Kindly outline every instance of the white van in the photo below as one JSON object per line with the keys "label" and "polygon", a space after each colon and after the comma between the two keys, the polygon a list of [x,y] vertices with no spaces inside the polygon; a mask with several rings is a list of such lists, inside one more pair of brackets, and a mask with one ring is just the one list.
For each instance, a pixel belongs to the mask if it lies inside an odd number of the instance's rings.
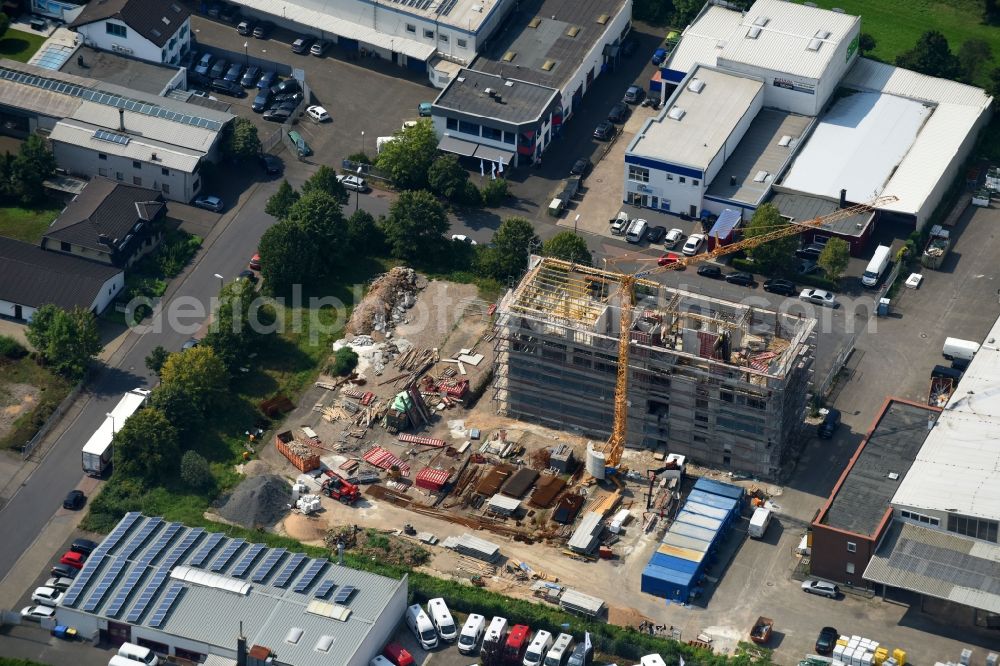
{"label": "white van", "polygon": [[749,537],[754,538],[762,538],[765,534],[772,516],[771,510],[763,507],[757,507],[753,513],[749,524],[748,533]]}
{"label": "white van", "polygon": [[979,351],[980,345],[975,342],[956,338],[948,337],[945,341],[942,351],[943,356],[949,360],[959,359],[966,361],[971,361],[975,354]]}
{"label": "white van", "polygon": [[502,647],[502,643],[506,638],[508,627],[508,622],[506,618],[499,616],[493,617],[489,626],[486,631],[483,642],[484,650],[488,647],[492,650],[496,650]]}
{"label": "white van", "polygon": [[572,651],[573,638],[570,634],[560,633],[553,646],[547,653],[543,662],[544,666],[564,666]]}
{"label": "white van", "polygon": [[862,276],[861,281],[864,286],[869,287],[875,287],[889,263],[890,259],[891,250],[889,246],[880,245],[876,250],[865,271]]}
{"label": "white van", "polygon": [[114,654],[110,659],[107,666],[135,666],[140,662],[120,656]]}
{"label": "white van", "polygon": [[145,664],[148,666],[157,666],[160,660],[154,652],[148,648],[127,642],[122,644],[118,651],[118,656],[123,657],[131,661]]}
{"label": "white van", "polygon": [[369,661],[369,666],[394,666],[392,662],[383,655],[378,655]]}
{"label": "white van", "polygon": [[547,653],[551,648],[553,644],[553,639],[551,633],[544,630],[539,630],[533,638],[525,654],[523,661],[523,666],[539,666]]}
{"label": "white van", "polygon": [[430,619],[418,603],[408,607],[405,616],[405,620],[407,625],[413,633],[421,647],[425,650],[430,650],[438,646],[438,635]]}
{"label": "white van", "polygon": [[478,614],[472,613],[468,617],[460,633],[457,646],[460,653],[465,654],[470,654],[475,652],[485,632],[485,620],[484,616]]}
{"label": "white van", "polygon": [[625,234],[627,242],[636,244],[642,241],[648,228],[648,224],[646,220],[640,218],[636,218],[631,221]]}
{"label": "white van", "polygon": [[443,598],[436,598],[428,601],[427,611],[435,628],[441,639],[451,643],[456,640],[458,636],[456,625],[452,616]]}

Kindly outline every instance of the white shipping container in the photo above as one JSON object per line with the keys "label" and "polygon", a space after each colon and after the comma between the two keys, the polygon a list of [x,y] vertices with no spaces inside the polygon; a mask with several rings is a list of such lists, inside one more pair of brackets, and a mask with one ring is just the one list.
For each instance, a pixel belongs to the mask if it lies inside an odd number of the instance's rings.
{"label": "white shipping container", "polygon": [[833,658],[839,661],[843,661],[843,655],[845,648],[845,646],[837,644],[839,645],[835,645],[833,652]]}

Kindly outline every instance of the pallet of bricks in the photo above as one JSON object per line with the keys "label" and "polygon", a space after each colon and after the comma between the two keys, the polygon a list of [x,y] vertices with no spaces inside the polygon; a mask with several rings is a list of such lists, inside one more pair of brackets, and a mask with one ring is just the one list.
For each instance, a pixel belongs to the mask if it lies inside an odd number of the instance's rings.
{"label": "pallet of bricks", "polygon": [[320,457],[313,447],[294,437],[291,431],[285,431],[275,435],[275,444],[277,449],[298,469],[303,472],[308,472],[320,468]]}

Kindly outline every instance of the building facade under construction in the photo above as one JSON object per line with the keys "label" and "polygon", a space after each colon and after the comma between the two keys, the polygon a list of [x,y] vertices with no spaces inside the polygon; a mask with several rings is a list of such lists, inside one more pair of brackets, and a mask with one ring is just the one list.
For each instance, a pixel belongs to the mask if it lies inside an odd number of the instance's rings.
{"label": "building facade under construction", "polygon": [[[777,477],[791,443],[801,434],[813,358],[815,320],[708,297],[667,287],[646,278],[636,281],[629,362],[627,446],[682,454],[698,464],[769,478]],[[499,410],[509,416],[583,434],[601,440],[608,438],[613,422],[621,298],[617,274],[552,259],[533,257],[527,274],[514,290],[509,291],[496,309],[494,399]]]}

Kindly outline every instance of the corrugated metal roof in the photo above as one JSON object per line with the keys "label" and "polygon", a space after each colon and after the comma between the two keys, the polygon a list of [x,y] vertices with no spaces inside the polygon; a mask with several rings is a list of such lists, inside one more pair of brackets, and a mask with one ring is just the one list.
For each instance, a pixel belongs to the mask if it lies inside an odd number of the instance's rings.
{"label": "corrugated metal roof", "polygon": [[567,544],[569,548],[579,551],[588,552],[593,549],[599,534],[602,528],[601,524],[602,518],[600,514],[593,512],[588,512],[582,519]]}
{"label": "corrugated metal roof", "polygon": [[742,13],[713,5],[708,8],[697,21],[686,28],[681,39],[672,52],[665,65],[670,70],[686,73],[696,65],[715,66],[722,48],[740,26],[742,19]]}
{"label": "corrugated metal roof", "polygon": [[981,88],[945,79],[932,77],[899,67],[865,58],[859,58],[851,69],[845,76],[842,82],[843,86],[878,92],[882,92],[932,102],[954,104],[982,108],[990,104],[992,98]]}
{"label": "corrugated metal roof", "polygon": [[569,606],[575,609],[584,609],[594,614],[598,614],[605,604],[602,599],[589,595],[583,593],[573,589],[566,589],[560,597],[560,606]]}
{"label": "corrugated metal roof", "polygon": [[[124,111],[124,133],[134,136],[139,135],[146,139],[161,141],[167,144],[207,153],[215,142],[218,132],[204,128],[185,125],[181,128],[177,123],[166,119],[128,111]],[[84,100],[70,117],[74,119],[117,131],[121,124],[119,110],[113,107]]]}
{"label": "corrugated metal roof", "polygon": [[156,154],[156,163],[164,167],[192,173],[203,155],[199,152],[185,149],[162,142],[126,133],[131,138],[127,145],[94,139],[94,133],[101,126],[68,119],[57,122],[50,135],[50,140],[87,148],[99,152],[147,162],[152,161],[152,154]]}
{"label": "corrugated metal roof", "polygon": [[[718,56],[718,63],[740,63],[813,79],[820,79],[834,56],[840,43],[860,22],[860,17],[797,4],[783,0],[758,0],[744,15],[741,24]],[[811,50],[806,46],[824,32],[829,32],[817,50]],[[754,39],[747,36],[752,29],[758,35]]]}

